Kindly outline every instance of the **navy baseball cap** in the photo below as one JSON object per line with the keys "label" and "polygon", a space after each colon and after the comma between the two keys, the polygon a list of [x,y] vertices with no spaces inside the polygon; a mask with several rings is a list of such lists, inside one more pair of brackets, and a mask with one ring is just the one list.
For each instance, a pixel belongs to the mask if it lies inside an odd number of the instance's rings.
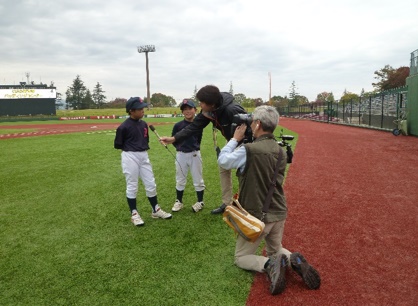
{"label": "navy baseball cap", "polygon": [[143,101],[140,97],[131,97],[126,103],[126,112],[129,113],[129,110],[140,109],[144,108],[148,106],[148,104]]}
{"label": "navy baseball cap", "polygon": [[184,108],[184,107],[188,106],[192,108],[196,108],[194,101],[190,99],[183,99],[183,100],[180,105],[180,109],[183,110]]}

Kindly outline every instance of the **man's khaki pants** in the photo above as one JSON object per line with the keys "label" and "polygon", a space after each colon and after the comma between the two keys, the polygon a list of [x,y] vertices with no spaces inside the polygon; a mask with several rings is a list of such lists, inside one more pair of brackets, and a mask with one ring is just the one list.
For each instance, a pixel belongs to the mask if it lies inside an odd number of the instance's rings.
{"label": "man's khaki pants", "polygon": [[[238,234],[235,251],[235,264],[242,269],[261,272],[264,272],[264,267],[269,257],[274,255],[279,256],[283,254],[287,256],[289,265],[290,265],[290,258],[291,252],[288,250],[282,247],[282,240],[284,229],[285,220],[279,221],[265,224],[265,228],[262,235],[253,243],[247,241]],[[263,256],[255,255],[258,248],[263,239],[265,240],[265,244],[267,257]]]}
{"label": "man's khaki pants", "polygon": [[222,202],[227,205],[229,205],[231,201],[233,195],[232,176],[232,172],[231,170],[227,170],[221,167],[219,167],[220,179],[222,195]]}

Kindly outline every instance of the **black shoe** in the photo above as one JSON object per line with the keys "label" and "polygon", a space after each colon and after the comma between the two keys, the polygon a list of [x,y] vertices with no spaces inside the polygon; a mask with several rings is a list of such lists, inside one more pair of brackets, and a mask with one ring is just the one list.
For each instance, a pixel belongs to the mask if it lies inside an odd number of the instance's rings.
{"label": "black shoe", "polygon": [[225,210],[226,206],[224,203],[219,207],[217,208],[212,210],[211,213],[212,214],[222,214]]}
{"label": "black shoe", "polygon": [[286,268],[288,265],[288,260],[286,255],[282,255],[278,257],[271,257],[270,262],[266,270],[270,280],[270,286],[269,290],[272,295],[276,295],[284,291],[286,285],[285,274]]}
{"label": "black shoe", "polygon": [[296,252],[291,254],[290,259],[292,268],[300,275],[305,283],[309,288],[310,289],[317,289],[320,287],[321,281],[320,276],[317,270],[312,267],[300,253]]}

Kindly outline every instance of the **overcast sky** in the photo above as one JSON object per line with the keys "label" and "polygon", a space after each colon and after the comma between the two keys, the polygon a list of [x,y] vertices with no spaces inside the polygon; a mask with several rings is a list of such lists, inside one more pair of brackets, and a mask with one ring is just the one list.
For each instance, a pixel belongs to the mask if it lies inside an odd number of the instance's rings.
{"label": "overcast sky", "polygon": [[418,48],[418,0],[255,0],[52,0],[0,0],[0,84],[17,84],[21,81],[27,81],[26,72],[30,72],[30,81],[48,83],[54,82],[58,92],[64,93],[78,74],[91,91],[99,81],[105,91],[108,100],[147,95],[145,54],[138,54],[137,46],[151,44],[156,46],[156,53],[149,53],[150,81],[150,93],[161,93],[174,97],[178,102],[193,95],[194,89],[209,84],[217,85],[222,91],[228,91],[232,82],[234,93],[242,93],[251,98],[269,99],[269,73],[271,73],[271,94],[283,96],[288,95],[291,84],[295,81],[298,93],[313,101],[321,91],[333,92],[337,100],[345,90],[359,94],[362,90],[371,91],[375,72],[387,65],[397,68],[410,65],[410,53]]}

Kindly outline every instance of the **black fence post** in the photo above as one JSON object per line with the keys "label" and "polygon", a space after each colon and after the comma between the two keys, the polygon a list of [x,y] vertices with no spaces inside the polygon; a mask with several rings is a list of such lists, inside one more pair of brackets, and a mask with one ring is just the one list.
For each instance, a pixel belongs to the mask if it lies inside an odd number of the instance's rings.
{"label": "black fence post", "polygon": [[335,106],[336,110],[335,109],[334,118],[335,116],[338,120],[338,115],[339,117],[338,112],[338,108],[339,106],[337,101],[333,101],[335,102]]}
{"label": "black fence post", "polygon": [[399,120],[400,119],[399,115],[400,116],[399,112],[401,109],[401,105],[399,99],[400,101],[399,96],[400,94],[398,93],[396,97],[396,120]]}
{"label": "black fence post", "polygon": [[371,108],[372,110],[371,103],[371,96],[369,96],[369,126],[371,126]]}
{"label": "black fence post", "polygon": [[329,101],[327,101],[327,122],[329,123],[330,112]]}
{"label": "black fence post", "polygon": [[343,100],[343,107],[342,105],[343,109],[342,116],[343,122],[345,122],[345,115],[346,111],[345,106],[345,100]]}
{"label": "black fence post", "polygon": [[383,128],[383,124],[384,110],[384,96],[382,93],[381,98],[381,105],[382,103],[381,112],[381,124],[380,128]]}

